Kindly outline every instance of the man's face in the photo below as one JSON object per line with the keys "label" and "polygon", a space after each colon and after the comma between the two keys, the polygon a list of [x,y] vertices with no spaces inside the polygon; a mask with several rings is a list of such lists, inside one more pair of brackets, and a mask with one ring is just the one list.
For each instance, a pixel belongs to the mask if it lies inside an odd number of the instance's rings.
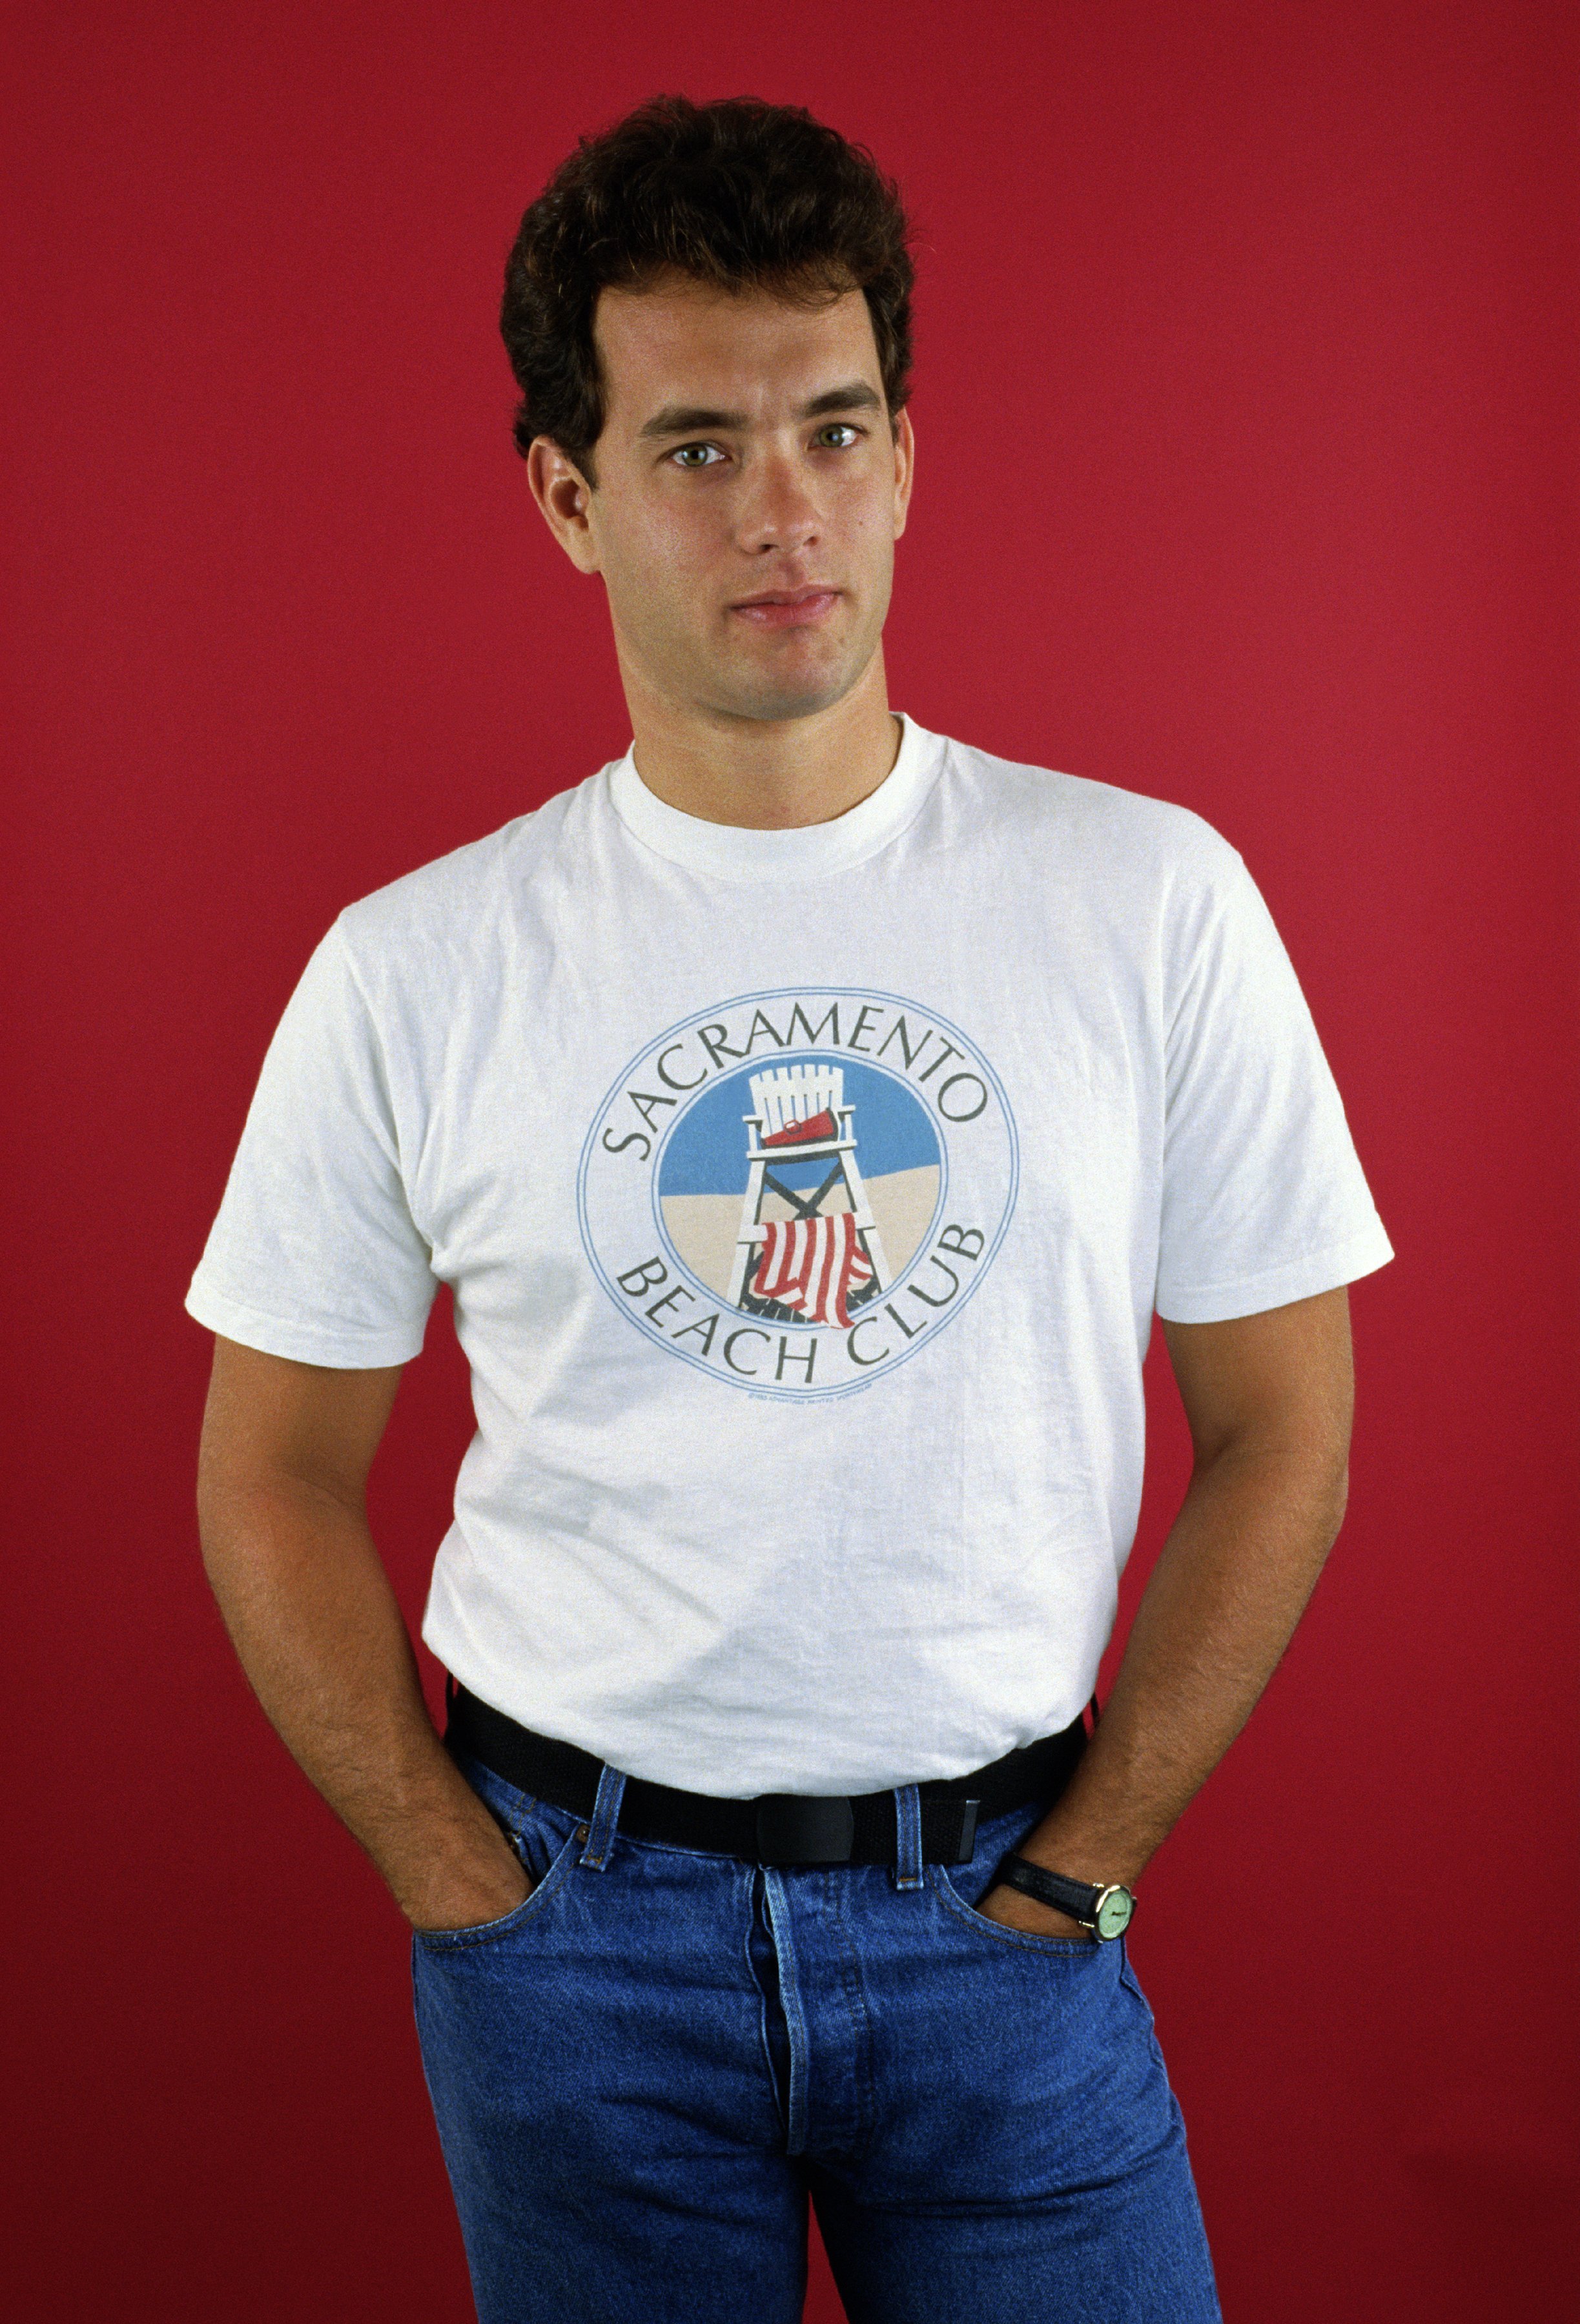
{"label": "man's face", "polygon": [[[554,526],[579,566],[604,576],[619,651],[629,673],[681,711],[767,721],[803,717],[841,699],[868,669],[889,607],[894,542],[903,528],[912,465],[909,421],[892,429],[866,299],[856,290],[816,308],[791,304],[766,293],[730,295],[682,277],[640,292],[604,291],[595,317],[607,417],[595,452],[597,489],[579,492],[576,524]],[[572,505],[568,471],[559,507]]]}

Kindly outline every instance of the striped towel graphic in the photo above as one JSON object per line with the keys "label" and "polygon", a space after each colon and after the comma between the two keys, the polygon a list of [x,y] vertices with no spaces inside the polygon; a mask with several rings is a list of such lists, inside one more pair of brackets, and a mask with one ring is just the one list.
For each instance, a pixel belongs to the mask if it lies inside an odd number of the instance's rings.
{"label": "striped towel graphic", "polygon": [[850,1289],[870,1281],[873,1269],[859,1242],[854,1218],[849,1212],[765,1222],[763,1245],[752,1286],[753,1295],[793,1307],[810,1323],[848,1325],[847,1296]]}

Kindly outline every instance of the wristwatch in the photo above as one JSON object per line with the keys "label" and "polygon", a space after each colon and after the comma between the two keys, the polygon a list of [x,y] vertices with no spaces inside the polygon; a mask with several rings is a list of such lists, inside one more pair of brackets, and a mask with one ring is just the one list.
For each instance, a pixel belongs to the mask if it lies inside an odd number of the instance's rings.
{"label": "wristwatch", "polygon": [[1090,1928],[1100,1942],[1121,1935],[1132,1919],[1136,1901],[1132,1892],[1122,1885],[1095,1886],[1058,1875],[1011,1850],[1000,1860],[993,1883],[1008,1885]]}

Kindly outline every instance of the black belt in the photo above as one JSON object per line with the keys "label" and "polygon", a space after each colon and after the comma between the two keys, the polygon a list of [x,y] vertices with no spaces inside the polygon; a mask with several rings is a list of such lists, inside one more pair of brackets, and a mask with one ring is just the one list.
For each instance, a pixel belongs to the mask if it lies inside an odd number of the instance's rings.
{"label": "black belt", "polygon": [[[773,1865],[823,1863],[893,1864],[897,1857],[896,1805],[892,1788],[858,1795],[767,1794],[746,1800],[715,1797],[630,1776],[626,1778],[617,1826],[624,1835]],[[973,1855],[977,1821],[1038,1801],[1053,1801],[1067,1782],[1086,1743],[1086,1730],[1079,1717],[1067,1729],[1015,1750],[966,1776],[919,1783],[923,1861],[963,1864]],[[577,1746],[531,1732],[449,1679],[446,1748],[467,1754],[520,1790],[581,1817],[591,1818],[603,1761]]]}

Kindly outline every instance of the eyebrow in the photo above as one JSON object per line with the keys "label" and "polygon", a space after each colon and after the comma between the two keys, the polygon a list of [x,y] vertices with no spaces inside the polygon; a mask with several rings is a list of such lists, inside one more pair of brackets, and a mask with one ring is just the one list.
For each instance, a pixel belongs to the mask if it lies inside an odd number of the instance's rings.
{"label": "eyebrow", "polygon": [[[748,414],[709,407],[671,405],[661,408],[640,429],[640,437],[644,439],[717,430],[742,430],[750,425]],[[882,398],[868,383],[856,379],[824,392],[802,405],[794,416],[800,421],[836,412],[863,410],[882,410]]]}

